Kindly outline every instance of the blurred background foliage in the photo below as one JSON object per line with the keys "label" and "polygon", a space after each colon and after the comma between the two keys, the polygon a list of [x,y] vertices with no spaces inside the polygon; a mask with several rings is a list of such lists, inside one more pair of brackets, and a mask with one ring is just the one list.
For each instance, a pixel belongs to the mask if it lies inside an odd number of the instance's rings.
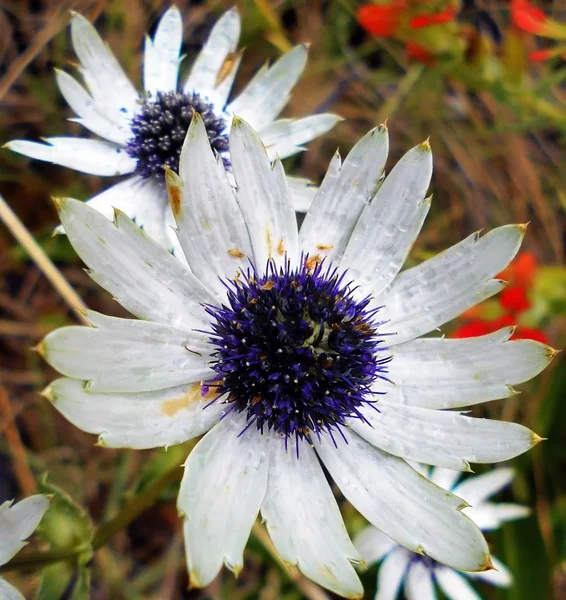
{"label": "blurred background foliage", "polygon": [[[475,231],[511,222],[530,222],[524,250],[512,272],[505,273],[514,291],[505,298],[491,300],[444,329],[447,335],[476,335],[511,320],[522,324],[516,335],[545,339],[560,349],[566,338],[565,208],[566,76],[564,24],[566,1],[485,1],[406,0],[376,3],[389,20],[377,26],[361,3],[350,0],[240,0],[245,56],[235,85],[238,90],[261,65],[299,42],[311,42],[310,61],[284,114],[300,116],[319,111],[334,111],[346,119],[301,155],[287,160],[287,170],[319,182],[336,147],[344,154],[371,127],[387,119],[391,137],[390,166],[410,147],[430,136],[435,158],[432,210],[410,258],[414,265]],[[4,574],[30,598],[123,600],[181,598],[273,599],[330,598],[329,594],[276,562],[262,528],[256,527],[246,551],[246,567],[237,581],[226,571],[208,589],[188,591],[180,526],[175,507],[175,485],[189,445],[150,452],[117,451],[94,447],[95,438],[69,425],[38,393],[55,375],[30,348],[54,327],[77,320],[7,229],[0,225],[0,501],[42,490],[58,497],[27,551],[77,549],[71,560],[49,564],[42,570],[21,566]],[[55,86],[52,68],[72,65],[74,58],[66,26],[71,8],[93,19],[135,83],[140,83],[141,44],[169,3],[157,0],[0,0],[0,141],[55,135],[83,135]],[[517,584],[507,592],[477,585],[484,598],[506,600],[565,599],[566,593],[566,371],[563,355],[559,355],[549,369],[522,389],[524,394],[474,408],[474,414],[522,422],[549,440],[512,462],[519,473],[511,489],[501,496],[532,506],[532,516],[487,537],[493,550],[513,571]],[[50,195],[88,198],[110,182],[1,151],[0,156],[0,192],[90,307],[109,314],[125,315],[118,305],[87,277],[65,237],[50,235],[57,222]],[[219,13],[233,3],[176,1],[184,16],[186,66],[191,62]],[[340,498],[350,533],[364,526],[363,519]],[[362,575],[368,598],[374,598],[376,566]]]}

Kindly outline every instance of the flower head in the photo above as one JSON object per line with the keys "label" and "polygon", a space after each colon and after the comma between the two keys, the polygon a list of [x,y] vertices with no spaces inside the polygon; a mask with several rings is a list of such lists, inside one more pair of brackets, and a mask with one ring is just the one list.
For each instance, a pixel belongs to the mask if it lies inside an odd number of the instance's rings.
{"label": "flower head", "polygon": [[[13,501],[7,501],[0,505],[0,566],[5,564],[13,558],[26,544],[25,540],[32,535],[50,505],[50,497],[43,495],[33,495],[13,505]],[[11,585],[0,577],[0,597],[12,600],[24,600],[23,596]]]}
{"label": "flower head", "polygon": [[[478,573],[461,573],[428,557],[412,553],[400,546],[377,529],[370,526],[363,530],[355,540],[355,545],[368,564],[382,561],[378,574],[376,600],[395,600],[403,586],[405,600],[421,600],[435,598],[434,584],[438,585],[445,596],[451,600],[461,600],[465,598],[480,599],[463,575],[473,579],[478,579],[499,587],[509,587],[512,582],[511,574],[499,560],[492,558],[495,569]],[[456,471],[439,468],[420,467],[424,475],[430,478],[433,482],[465,500],[470,505],[462,510],[484,531],[496,530],[505,522],[529,516],[530,512],[528,508],[517,504],[489,502],[489,498],[501,490],[512,481],[514,473],[510,468],[497,469],[478,476],[471,477],[459,482],[460,474]]]}
{"label": "flower head", "polygon": [[525,227],[504,226],[481,237],[476,233],[448,251],[416,267],[399,272],[431,206],[426,196],[432,172],[432,154],[427,141],[409,151],[382,182],[389,137],[385,126],[373,129],[354,147],[344,162],[336,154],[299,232],[280,160],[271,163],[258,135],[242,119],[233,119],[229,154],[237,186],[231,186],[221,159],[212,153],[203,118],[195,114],[181,153],[178,174],[167,170],[166,178],[179,241],[191,270],[160,247],[119,210],[113,224],[86,204],[69,199],[56,202],[66,233],[94,279],[140,320],[115,318],[88,311],[92,327],[65,327],[50,334],[37,349],[65,377],[54,382],[43,392],[70,421],[85,430],[99,435],[100,444],[115,447],[147,448],[176,444],[206,433],[188,457],[177,504],[183,516],[190,582],[197,587],[209,584],[224,564],[237,573],[243,566],[243,548],[260,510],[279,555],[318,583],[349,598],[360,597],[363,589],[352,565],[361,561],[347,534],[321,462],[347,498],[369,520],[402,545],[457,568],[478,571],[491,565],[486,543],[476,526],[462,512],[463,502],[420,476],[406,460],[415,460],[466,471],[470,462],[504,461],[531,448],[540,438],[520,425],[469,417],[447,410],[512,395],[512,385],[533,377],[547,365],[554,351],[531,341],[508,343],[510,328],[476,340],[415,339],[432,331],[478,301],[500,291],[502,283],[492,278],[516,255]]}
{"label": "flower head", "polygon": [[[56,80],[62,94],[78,116],[73,119],[103,139],[61,137],[45,138],[45,144],[22,140],[10,141],[6,147],[27,156],[99,176],[126,176],[123,180],[89,200],[89,204],[109,218],[113,217],[113,207],[122,210],[164,247],[181,252],[171,228],[174,221],[168,206],[164,180],[164,167],[178,171],[179,155],[194,111],[201,115],[212,148],[221,155],[225,167],[231,172],[228,148],[228,133],[234,113],[247,119],[259,133],[272,159],[276,156],[283,158],[301,151],[304,144],[331,129],[340,118],[331,114],[321,114],[298,119],[277,119],[306,64],[307,50],[305,45],[296,46],[271,66],[262,68],[237,97],[229,100],[231,88],[242,57],[237,48],[241,25],[237,9],[230,9],[219,19],[185,79],[178,83],[183,29],[181,13],[173,6],[161,18],[153,38],[146,37],[143,64],[143,92],[138,92],[88,20],[74,12],[71,24],[71,36],[86,89],[65,71],[57,71]],[[316,190],[304,179],[289,179],[296,210],[307,211]]]}

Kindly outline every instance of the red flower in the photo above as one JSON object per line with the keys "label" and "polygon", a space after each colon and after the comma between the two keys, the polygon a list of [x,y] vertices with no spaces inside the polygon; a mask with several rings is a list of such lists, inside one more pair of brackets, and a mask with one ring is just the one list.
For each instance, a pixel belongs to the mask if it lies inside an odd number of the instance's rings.
{"label": "red flower", "polygon": [[529,339],[540,342],[544,344],[548,344],[550,342],[544,332],[539,329],[521,326],[518,326],[515,331],[511,339]]}
{"label": "red flower", "polygon": [[439,13],[420,15],[411,19],[409,22],[410,27],[416,29],[423,28],[431,25],[454,21],[456,14],[456,10],[453,8],[449,8]]}
{"label": "red flower", "polygon": [[479,319],[469,322],[459,327],[452,335],[453,338],[462,338],[475,337],[485,335],[493,331],[491,322]]}
{"label": "red flower", "polygon": [[508,287],[502,291],[499,297],[499,301],[502,307],[513,314],[524,312],[530,308],[531,304],[526,294],[524,287],[518,285],[514,285]]}
{"label": "red flower", "polygon": [[541,10],[529,4],[528,0],[512,0],[511,5],[511,17],[515,25],[526,32],[538,35],[543,31],[547,23],[548,18]]}
{"label": "red flower", "polygon": [[378,37],[387,38],[393,36],[396,32],[399,25],[402,13],[405,8],[405,2],[402,0],[395,0],[394,2],[384,5],[364,5],[359,8],[357,14],[358,21],[363,28],[370,33]]}
{"label": "red flower", "polygon": [[435,55],[424,47],[414,42],[407,42],[405,49],[406,49],[407,55],[410,59],[421,63],[427,65],[432,66],[436,61]]}

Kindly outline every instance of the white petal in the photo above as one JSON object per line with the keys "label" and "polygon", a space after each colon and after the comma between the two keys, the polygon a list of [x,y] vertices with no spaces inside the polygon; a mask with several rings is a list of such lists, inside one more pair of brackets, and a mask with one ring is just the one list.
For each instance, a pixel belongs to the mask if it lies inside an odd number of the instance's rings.
{"label": "white petal", "polygon": [[56,82],[62,94],[69,105],[79,117],[71,120],[78,122],[100,136],[121,146],[125,145],[131,135],[127,118],[121,115],[117,116],[114,111],[105,110],[106,106],[100,106],[75,79],[64,71],[56,70]]}
{"label": "white petal", "polygon": [[210,404],[215,395],[202,396],[200,382],[156,391],[130,394],[126,393],[100,394],[87,391],[83,382],[69,379],[58,379],[53,382],[42,392],[65,417],[77,427],[86,432],[99,435],[99,444],[108,447],[142,449],[172,446],[201,435],[210,429],[219,419],[224,408],[219,400]]}
{"label": "white petal", "polygon": [[75,250],[90,269],[89,275],[100,285],[112,294],[121,305],[139,318],[167,324],[184,329],[204,328],[208,322],[201,304],[213,302],[214,298],[186,268],[181,262],[151,239],[120,211],[116,211],[116,224],[111,222],[95,210],[81,202],[70,199],[61,199],[58,207],[60,219]]}
{"label": "white petal", "polygon": [[496,557],[492,556],[492,560],[494,568],[493,570],[477,573],[467,573],[465,574],[473,579],[478,579],[500,588],[507,588],[511,586],[513,582],[513,579],[511,574],[505,565],[499,561]]}
{"label": "white petal", "polygon": [[[171,213],[168,203],[164,184],[155,178],[144,178],[134,175],[115,184],[88,200],[86,204],[93,208],[111,220],[114,219],[115,209],[119,209],[134,221],[148,235],[166,249],[173,251],[173,245],[168,231],[171,227],[168,222],[168,217]],[[65,233],[62,224],[55,229],[56,233]]]}
{"label": "white petal", "polygon": [[454,570],[441,566],[435,570],[435,576],[438,583],[445,595],[451,600],[481,600],[481,598],[464,578]]}
{"label": "white petal", "polygon": [[256,267],[261,272],[270,258],[280,265],[286,257],[297,260],[297,241],[298,235],[296,217],[292,206],[284,172],[279,160],[272,167],[259,137],[247,123],[235,118],[233,122],[230,138],[230,153],[234,175],[238,189],[237,198],[247,224],[251,240]]}
{"label": "white petal", "polygon": [[[249,260],[253,258],[251,244],[245,220],[222,162],[214,158],[202,119],[199,115],[195,115],[187,133],[180,158],[179,173],[181,181],[171,172],[166,173],[171,201],[178,228],[177,236],[193,273],[221,298],[225,298],[226,290],[220,279],[233,279],[238,271],[249,266]],[[178,203],[172,200],[176,192],[182,200]]]}
{"label": "white petal", "polygon": [[240,436],[247,423],[244,416],[233,411],[205,436],[192,451],[185,464],[185,471],[178,497],[178,507],[185,519],[184,532],[190,582],[191,586],[203,587],[209,584],[219,572],[223,564],[238,574],[243,565],[243,551],[265,495],[267,483],[269,462],[269,437],[260,435],[253,426]]}
{"label": "white petal", "polygon": [[477,506],[469,507],[463,510],[478,526],[483,531],[488,531],[497,529],[505,522],[524,518],[529,516],[531,512],[528,507],[516,504],[508,503],[497,503],[483,502]]}
{"label": "white petal", "polygon": [[118,176],[133,172],[136,167],[136,160],[130,157],[122,147],[110,142],[83,138],[63,137],[44,138],[45,143],[40,143],[23,140],[13,140],[6,144],[6,148],[34,159],[41,160],[90,174],[104,176]]}
{"label": "white petal", "polygon": [[10,584],[4,579],[0,577],[0,597],[3,600],[25,600],[24,596],[14,587]]}
{"label": "white petal", "polygon": [[436,595],[430,570],[424,563],[416,561],[409,568],[405,581],[405,595],[408,600],[436,600]]}
{"label": "white petal", "polygon": [[81,71],[92,94],[97,103],[101,105],[106,105],[114,111],[116,115],[123,114],[133,115],[139,95],[113,55],[106,45],[101,39],[93,26],[86,18],[77,13],[72,13],[71,32],[73,46],[82,66]]}
{"label": "white petal", "polygon": [[542,371],[550,362],[555,354],[551,348],[531,340],[508,341],[514,328],[505,328],[491,334],[468,339],[449,339],[429,338],[414,340],[395,346],[391,350],[394,359],[388,365],[388,378],[395,383],[394,389],[387,385],[387,402],[426,408],[454,408],[511,396],[515,393],[511,386],[527,381]]}
{"label": "white petal", "polygon": [[316,448],[330,474],[346,498],[367,520],[397,542],[411,550],[425,553],[433,558],[456,568],[474,571],[484,569],[489,560],[489,554],[485,540],[473,522],[459,511],[464,506],[460,499],[436,486],[409,466],[405,461],[375,448],[353,432],[344,428],[342,432],[348,443],[336,436],[337,448],[327,436]]}
{"label": "white petal", "polygon": [[94,392],[142,392],[162,389],[201,380],[214,379],[214,373],[206,364],[211,348],[206,334],[179,330],[167,325],[145,321],[109,317],[95,312],[87,311],[87,316],[93,327],[75,326],[59,328],[45,338],[38,349],[50,365],[67,377],[86,381],[88,390]]}
{"label": "white petal", "polygon": [[177,6],[172,6],[164,14],[157,27],[153,40],[147,37],[145,42],[144,63],[144,69],[143,73],[145,90],[154,96],[159,91],[169,92],[177,90],[177,81],[183,32],[181,15]]}
{"label": "white petal", "polygon": [[217,97],[214,89],[220,84],[219,77],[221,75],[226,61],[230,60],[236,49],[240,35],[241,25],[240,17],[237,10],[233,8],[224,13],[213,28],[205,44],[194,63],[189,76],[184,86],[185,93],[194,91],[218,104],[217,110],[223,110],[222,99],[223,93]]}
{"label": "white petal", "polygon": [[458,244],[415,267],[402,272],[378,299],[379,304],[386,305],[379,317],[390,320],[386,327],[388,332],[394,333],[387,339],[390,345],[398,344],[429,332],[457,316],[471,307],[501,290],[504,284],[492,278],[507,266],[519,249],[525,230],[524,225],[510,225],[497,228],[481,237],[476,232]]}
{"label": "white petal", "polygon": [[[461,476],[461,472],[441,467],[436,467],[431,470],[429,478],[438,486],[454,493],[454,487],[456,483]],[[460,497],[460,494],[455,494]]]}
{"label": "white petal", "polygon": [[364,209],[354,230],[341,263],[342,268],[349,270],[349,274],[356,283],[371,289],[373,294],[377,296],[389,285],[399,272],[421,228],[430,207],[430,200],[424,200],[432,174],[432,154],[428,142],[411,149],[395,166],[386,178],[372,202]]}
{"label": "white petal", "polygon": [[485,501],[511,483],[516,472],[510,468],[498,468],[483,474],[468,478],[458,484],[453,493],[462,498],[471,506],[475,507]]}
{"label": "white petal", "polygon": [[271,161],[278,157],[282,159],[304,150],[303,144],[308,142],[322,135],[331,129],[342,119],[334,114],[320,114],[298,119],[282,119],[274,122],[259,132]]}
{"label": "white petal", "polygon": [[305,66],[307,58],[307,48],[303,44],[295,47],[280,58],[270,67],[264,67],[259,71],[235,100],[228,105],[227,111],[238,116],[249,123],[255,130],[260,131],[272,123],[287,103],[292,89],[297,82]]}
{"label": "white petal", "polygon": [[377,592],[375,600],[396,600],[397,596],[411,559],[411,553],[401,547],[396,547],[385,559],[379,569],[377,581]]}
{"label": "white petal", "polygon": [[276,439],[272,445],[267,490],[261,512],[271,538],[278,552],[285,562],[297,566],[308,577],[320,585],[342,596],[349,598],[360,598],[364,595],[362,585],[350,561],[360,562],[358,554],[351,542],[345,527],[337,504],[313,449],[305,443],[300,446],[298,458],[295,441],[288,442],[286,449],[284,440]]}
{"label": "white petal", "polygon": [[289,177],[288,175],[287,180],[288,188],[290,193],[293,206],[295,211],[304,213],[308,212],[317,193],[318,189],[310,180],[303,178]]}
{"label": "white petal", "polygon": [[354,544],[364,561],[369,564],[381,561],[392,549],[398,546],[397,543],[373,526],[368,526],[359,533],[354,540]]}
{"label": "white petal", "polygon": [[338,262],[343,254],[360,215],[365,207],[376,193],[388,153],[388,132],[384,125],[372,130],[361,139],[350,152],[342,165],[339,154],[335,155],[310,209],[304,220],[300,233],[300,247],[312,256],[319,255]]}
{"label": "white petal", "polygon": [[488,463],[508,460],[528,450],[539,442],[540,438],[530,430],[519,424],[488,419],[467,417],[458,412],[434,410],[410,407],[397,404],[388,404],[385,400],[376,404],[377,410],[370,407],[361,411],[369,424],[357,418],[350,419],[349,424],[353,430],[377,447],[402,458],[458,470],[469,470],[469,462],[478,463]]}
{"label": "white petal", "polygon": [[18,551],[26,545],[25,541],[35,530],[39,524],[43,516],[50,505],[50,501],[47,496],[38,494],[26,498],[15,504],[12,504],[13,501],[7,501],[0,505],[0,565],[7,563]]}

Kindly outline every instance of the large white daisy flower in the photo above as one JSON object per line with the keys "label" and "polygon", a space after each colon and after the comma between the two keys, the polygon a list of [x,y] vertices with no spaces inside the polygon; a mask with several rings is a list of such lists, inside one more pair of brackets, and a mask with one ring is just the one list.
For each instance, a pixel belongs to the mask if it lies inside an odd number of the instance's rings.
{"label": "large white daisy flower", "polygon": [[352,564],[361,560],[347,534],[321,462],[347,499],[373,524],[402,545],[458,569],[480,571],[491,567],[487,545],[477,526],[460,510],[467,504],[418,474],[405,458],[466,471],[469,461],[481,463],[506,460],[531,448],[540,438],[519,424],[466,417],[447,409],[513,395],[512,385],[529,379],[546,367],[554,351],[534,341],[509,341],[511,328],[484,337],[462,340],[416,339],[503,288],[503,282],[491,278],[511,261],[523,239],[524,226],[503,226],[481,237],[477,234],[419,266],[399,272],[430,206],[426,194],[432,171],[432,156],[427,142],[409,151],[380,185],[388,150],[388,132],[383,126],[370,131],[353,149],[343,163],[335,156],[299,232],[281,161],[271,163],[258,135],[238,117],[233,121],[229,147],[237,190],[229,183],[221,158],[212,153],[202,118],[195,114],[180,157],[179,174],[167,173],[178,238],[191,270],[158,245],[119,210],[114,224],[84,203],[69,199],[56,201],[68,237],[94,279],[140,320],[115,318],[88,311],[92,327],[70,326],[50,333],[38,348],[50,364],[67,377],[53,382],[44,393],[69,420],[111,447],[146,448],[176,444],[206,433],[188,457],[177,504],[185,518],[185,541],[192,586],[208,585],[224,564],[237,573],[242,568],[244,547],[259,510],[280,556],[323,586],[352,599],[362,596],[362,588]]}
{"label": "large white daisy flower", "polygon": [[[422,556],[409,551],[371,525],[361,532],[356,538],[354,543],[361,555],[368,564],[383,561],[378,572],[376,600],[396,600],[403,586],[405,600],[436,600],[435,582],[449,600],[480,600],[482,599],[459,572],[441,564],[427,556]],[[470,477],[459,483],[460,472],[437,467],[431,469],[423,467],[422,472],[436,484],[450,491],[467,502],[470,506],[462,510],[485,532],[499,528],[505,522],[529,516],[530,511],[527,507],[516,504],[488,502],[489,498],[501,490],[511,482],[514,476],[513,470],[508,468],[498,469],[478,476]],[[509,587],[512,583],[512,577],[507,568],[493,556],[494,570],[477,573],[464,573],[467,577],[479,579],[498,587]]]}
{"label": "large white daisy flower", "polygon": [[[236,51],[241,29],[240,17],[236,9],[229,10],[219,19],[186,78],[178,85],[180,54],[183,35],[181,13],[173,6],[164,15],[158,25],[153,39],[146,38],[143,66],[143,94],[138,92],[88,20],[75,12],[72,17],[71,36],[87,91],[70,75],[62,71],[56,71],[57,83],[65,99],[79,117],[73,119],[105,140],[68,137],[45,138],[45,144],[22,140],[11,141],[5,146],[24,155],[99,176],[127,176],[124,180],[91,199],[88,204],[109,218],[113,218],[113,207],[122,210],[158,242],[168,248],[176,248],[176,239],[170,227],[174,222],[167,204],[163,166],[177,171],[180,152],[194,109],[202,115],[212,148],[220,154],[229,171],[228,132],[234,113],[246,119],[259,133],[272,159],[290,156],[302,150],[302,145],[330,130],[340,118],[335,115],[321,114],[299,119],[276,119],[289,100],[290,94],[306,65],[307,47],[299,44],[271,66],[262,68],[237,98],[227,101],[242,55]],[[305,179],[288,179],[296,209],[306,212],[316,191]]]}
{"label": "large white daisy flower", "polygon": [[[49,497],[44,495],[33,495],[13,505],[13,501],[7,501],[0,505],[0,566],[5,564],[13,558],[26,544],[25,540],[34,532],[50,505]],[[25,600],[22,594],[4,579],[0,578],[0,599],[5,600]]]}

